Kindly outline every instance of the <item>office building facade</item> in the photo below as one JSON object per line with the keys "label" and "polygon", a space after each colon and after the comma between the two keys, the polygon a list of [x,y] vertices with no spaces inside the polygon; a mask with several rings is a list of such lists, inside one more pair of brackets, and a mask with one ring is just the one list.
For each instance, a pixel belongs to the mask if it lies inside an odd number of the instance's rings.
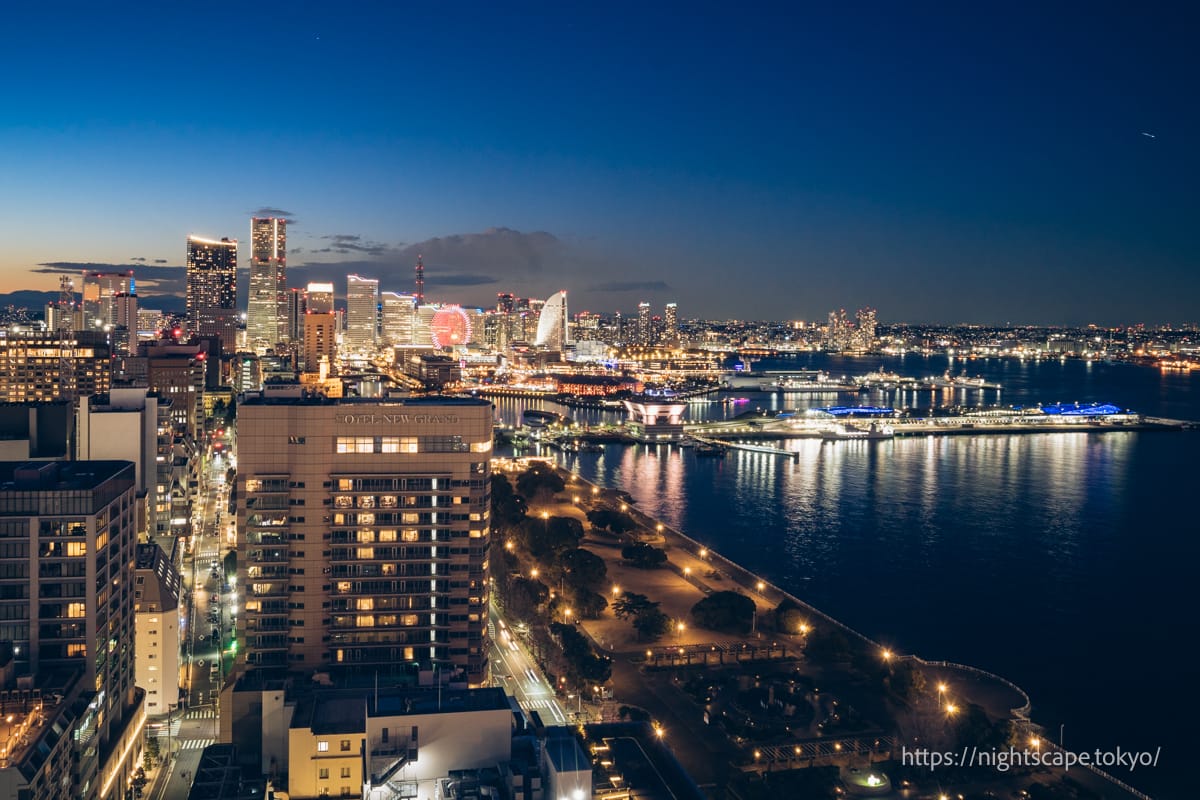
{"label": "office building facade", "polygon": [[225,238],[214,240],[190,235],[187,240],[186,287],[187,332],[194,335],[220,337],[223,351],[229,353],[236,351],[237,327],[236,293],[237,241]]}
{"label": "office building facade", "polygon": [[346,353],[369,354],[373,352],[376,346],[377,338],[379,296],[379,283],[377,279],[365,278],[355,275],[347,275],[347,288],[346,327],[343,337],[343,343]]}
{"label": "office building facade", "polygon": [[273,348],[286,339],[287,325],[286,246],[286,230],[287,220],[273,217],[263,218],[254,217],[251,222],[251,255],[246,326],[248,347],[261,353]]}

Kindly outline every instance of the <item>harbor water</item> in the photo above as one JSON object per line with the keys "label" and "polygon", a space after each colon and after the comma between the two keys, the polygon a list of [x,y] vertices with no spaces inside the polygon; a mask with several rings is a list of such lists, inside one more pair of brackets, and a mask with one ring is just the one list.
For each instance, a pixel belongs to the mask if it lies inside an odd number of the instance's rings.
{"label": "harbor water", "polygon": [[[732,450],[724,459],[701,458],[675,445],[606,445],[601,452],[541,452],[592,481],[629,492],[643,512],[668,522],[697,540],[897,651],[972,664],[1007,677],[1025,688],[1033,698],[1034,719],[1071,749],[1161,750],[1159,766],[1117,776],[1156,797],[1182,796],[1200,702],[1190,690],[1194,600],[1189,591],[1199,554],[1195,466],[1200,457],[1200,431],[1175,432],[1096,432],[908,438],[883,441],[794,440],[781,444],[800,453],[796,461],[759,453]],[[1149,367],[1076,361],[952,360],[942,357],[846,358],[815,354],[760,362],[757,369],[823,369],[835,377],[860,375],[881,368],[918,378],[963,373],[1003,384],[1003,390],[929,390],[900,395],[878,391],[858,396],[794,395],[736,390],[689,402],[688,419],[718,419],[751,412],[841,404],[912,406],[1108,402],[1151,416],[1200,421],[1200,373],[1165,373]],[[590,425],[620,419],[609,411],[569,409],[544,401],[497,398],[497,418],[516,425],[527,407],[558,411]]]}

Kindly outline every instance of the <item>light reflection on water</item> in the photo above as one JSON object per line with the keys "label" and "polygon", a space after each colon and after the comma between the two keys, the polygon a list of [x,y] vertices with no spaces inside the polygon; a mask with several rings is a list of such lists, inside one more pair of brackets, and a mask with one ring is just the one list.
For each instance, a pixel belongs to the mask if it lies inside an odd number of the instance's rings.
{"label": "light reflection on water", "polygon": [[[1179,605],[1178,594],[1194,584],[1193,566],[1200,558],[1200,539],[1192,535],[1197,435],[1119,433],[913,437],[880,442],[793,440],[781,445],[800,454],[796,462],[764,454],[734,450],[725,458],[701,458],[681,448],[608,445],[603,453],[549,454],[597,483],[627,490],[642,510],[679,528],[693,538],[779,584],[865,633],[927,657],[966,661],[1010,677],[1032,692],[1037,720],[1053,727],[1063,720],[1080,747],[1174,746],[1182,755],[1191,735],[1185,722],[1200,711],[1191,695],[1175,704],[1141,704],[1114,712],[1106,698],[1113,685],[1182,685],[1189,680],[1186,660],[1096,658],[1097,652],[1168,653],[1177,649],[1179,631],[1192,629],[1190,604]],[[967,371],[1005,382],[1004,402],[1111,400],[1155,414],[1197,419],[1197,376],[1164,375],[1123,365],[996,362],[985,368],[972,362]],[[498,399],[498,414],[511,419],[541,403]],[[756,395],[749,406],[777,409],[795,404],[790,396]],[[1172,787],[1173,771],[1168,765],[1135,785]],[[687,413],[729,416],[726,404],[694,403]],[[897,371],[915,375],[941,373],[919,363]],[[594,410],[584,416],[590,425],[617,418]],[[561,409],[580,420],[580,410]]]}

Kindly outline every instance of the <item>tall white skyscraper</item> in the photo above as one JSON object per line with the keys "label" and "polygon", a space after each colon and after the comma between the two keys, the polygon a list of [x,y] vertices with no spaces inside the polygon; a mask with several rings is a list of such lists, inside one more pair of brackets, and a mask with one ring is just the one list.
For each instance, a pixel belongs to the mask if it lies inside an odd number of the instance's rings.
{"label": "tall white skyscraper", "polygon": [[387,345],[407,345],[413,343],[416,314],[415,309],[415,296],[388,291],[381,293],[381,338]]}
{"label": "tall white skyscraper", "polygon": [[664,312],[664,343],[670,346],[676,346],[679,342],[678,315],[677,304],[673,302],[666,304]]}
{"label": "tall white skyscraper", "polygon": [[272,217],[268,218],[252,218],[250,280],[247,313],[247,346],[261,352],[286,339],[287,298],[286,294],[286,220]]}
{"label": "tall white skyscraper", "polygon": [[637,330],[636,343],[645,346],[652,344],[653,337],[651,315],[651,305],[647,302],[641,302],[638,306]]}
{"label": "tall white skyscraper", "polygon": [[542,308],[539,318],[535,342],[537,346],[559,351],[569,343],[568,326],[569,317],[567,303],[567,292],[563,290],[556,293],[546,300]]}
{"label": "tall white skyscraper", "polygon": [[347,306],[345,331],[343,339],[344,349],[349,353],[370,353],[374,351],[377,339],[379,292],[379,280],[370,278],[364,278],[357,275],[347,275]]}

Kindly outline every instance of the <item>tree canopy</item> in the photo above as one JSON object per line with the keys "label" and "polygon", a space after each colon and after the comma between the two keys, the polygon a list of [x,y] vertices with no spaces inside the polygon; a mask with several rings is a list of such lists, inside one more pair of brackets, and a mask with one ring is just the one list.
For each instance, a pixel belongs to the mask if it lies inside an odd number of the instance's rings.
{"label": "tree canopy", "polygon": [[568,517],[550,517],[546,519],[540,518],[526,518],[520,528],[522,543],[534,558],[541,560],[561,557],[565,552],[576,549],[584,534],[582,524],[576,519]]}
{"label": "tree canopy", "polygon": [[668,560],[666,552],[663,550],[644,543],[637,543],[623,547],[621,552],[622,558],[635,567],[646,569],[652,569],[662,567]]}
{"label": "tree canopy", "polygon": [[526,500],[516,493],[507,477],[501,474],[492,474],[491,479],[491,501],[493,516],[493,526],[506,527],[520,523],[526,516]]}
{"label": "tree canopy", "polygon": [[531,499],[543,492],[552,494],[563,491],[565,484],[561,476],[552,468],[548,466],[533,466],[518,476],[516,482],[516,489],[523,496]]}
{"label": "tree canopy", "polygon": [[599,529],[609,530],[616,534],[626,533],[637,528],[637,524],[629,514],[611,509],[604,508],[590,509],[586,515],[590,523],[595,527]]}
{"label": "tree canopy", "polygon": [[594,590],[605,581],[607,574],[607,568],[604,559],[585,549],[577,549],[567,552],[562,556],[560,563],[565,573],[567,583],[576,588]]}
{"label": "tree canopy", "polygon": [[756,609],[755,601],[743,594],[729,590],[712,593],[698,602],[691,608],[691,616],[697,626],[713,630],[745,633],[751,630]]}

